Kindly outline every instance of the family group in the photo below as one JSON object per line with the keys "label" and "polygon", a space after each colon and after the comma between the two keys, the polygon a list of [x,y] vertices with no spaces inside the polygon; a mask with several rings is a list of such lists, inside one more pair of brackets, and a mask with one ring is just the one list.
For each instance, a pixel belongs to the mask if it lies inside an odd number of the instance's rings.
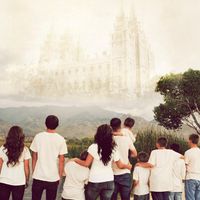
{"label": "family group", "polygon": [[[135,123],[134,119],[127,117],[122,125],[120,118],[115,118],[111,119],[110,124],[104,124],[98,127],[94,137],[93,143],[85,151],[81,153],[80,158],[67,159],[67,145],[65,139],[55,131],[59,125],[59,118],[51,114],[45,119],[46,131],[36,134],[29,148],[25,146],[25,136],[21,127],[17,126],[11,127],[7,135],[4,143],[0,148],[0,200],[9,200],[10,196],[14,200],[20,200],[24,199],[25,190],[29,185],[29,177],[32,172],[32,200],[41,200],[44,191],[46,194],[46,200],[56,200],[58,187],[61,180],[65,177],[61,195],[63,200],[95,200],[99,198],[102,200],[115,200],[119,199],[126,200],[130,200],[132,191],[134,200],[148,200],[151,198],[154,200],[180,200],[185,196],[186,200],[200,200],[200,150],[198,146],[199,138],[198,134],[190,134],[188,142],[189,150],[186,151],[184,155],[180,154],[180,146],[176,143],[169,145],[166,137],[159,137],[156,142],[155,149],[149,155],[143,151],[138,153],[134,145],[136,138],[132,131]],[[136,164],[132,166],[129,161],[133,158],[137,160]],[[32,160],[32,171],[29,166],[30,159]]]}

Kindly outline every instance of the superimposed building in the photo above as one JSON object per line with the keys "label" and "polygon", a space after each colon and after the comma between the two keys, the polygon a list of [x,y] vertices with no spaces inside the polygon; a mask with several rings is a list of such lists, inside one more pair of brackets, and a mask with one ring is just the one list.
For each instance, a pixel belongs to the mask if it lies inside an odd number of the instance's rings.
{"label": "superimposed building", "polygon": [[111,36],[111,44],[109,52],[104,52],[94,57],[90,57],[84,54],[84,48],[78,44],[73,42],[70,35],[66,33],[63,35],[58,37],[51,33],[47,36],[42,47],[38,65],[30,79],[28,87],[30,87],[33,94],[38,95],[48,95],[52,94],[65,96],[70,95],[93,96],[113,96],[124,95],[128,97],[135,97],[141,95],[149,90],[149,84],[153,73],[154,67],[153,56],[148,43],[145,38],[145,36],[138,23],[136,18],[133,12],[131,16],[126,16],[122,9],[120,13],[116,18],[114,26],[114,30]]}

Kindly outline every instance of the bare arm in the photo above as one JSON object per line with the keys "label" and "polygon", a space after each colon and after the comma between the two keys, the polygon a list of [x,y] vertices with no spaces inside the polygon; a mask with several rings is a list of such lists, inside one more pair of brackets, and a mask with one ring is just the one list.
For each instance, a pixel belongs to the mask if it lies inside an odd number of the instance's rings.
{"label": "bare arm", "polygon": [[145,168],[153,168],[155,166],[149,163],[137,163],[136,166],[139,166]]}
{"label": "bare arm", "polygon": [[131,151],[131,157],[137,157],[137,151],[138,150],[134,149],[129,150]]}
{"label": "bare arm", "polygon": [[24,169],[26,180],[26,184],[28,184],[30,175],[30,169],[29,160],[24,160]]}
{"label": "bare arm", "polygon": [[120,161],[122,160],[117,161],[115,162],[118,168],[122,169],[126,169],[131,170],[132,168],[132,166],[129,162],[129,164],[125,164]]}
{"label": "bare arm", "polygon": [[1,157],[0,160],[0,173],[1,175],[1,171],[3,163],[3,159]]}
{"label": "bare arm", "polygon": [[64,169],[65,158],[64,155],[59,155],[59,173],[60,179],[63,175]]}
{"label": "bare arm", "polygon": [[33,152],[32,155],[32,174],[34,172],[35,168],[37,162],[38,156],[37,152]]}
{"label": "bare arm", "polygon": [[87,167],[91,166],[91,165],[93,161],[93,158],[89,153],[85,161],[81,160],[77,158],[74,160],[76,163],[82,166]]}

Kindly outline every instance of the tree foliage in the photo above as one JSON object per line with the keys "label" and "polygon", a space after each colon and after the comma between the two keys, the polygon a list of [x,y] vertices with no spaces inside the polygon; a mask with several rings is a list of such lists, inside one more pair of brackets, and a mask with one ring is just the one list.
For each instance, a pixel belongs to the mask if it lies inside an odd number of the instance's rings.
{"label": "tree foliage", "polygon": [[157,82],[156,91],[163,95],[164,99],[164,103],[162,103],[158,106],[154,108],[155,119],[159,122],[159,124],[163,126],[168,129],[180,129],[183,124],[187,124],[188,126],[192,128],[200,135],[200,70],[194,70],[190,69],[184,73],[172,74],[161,77],[159,81]]}

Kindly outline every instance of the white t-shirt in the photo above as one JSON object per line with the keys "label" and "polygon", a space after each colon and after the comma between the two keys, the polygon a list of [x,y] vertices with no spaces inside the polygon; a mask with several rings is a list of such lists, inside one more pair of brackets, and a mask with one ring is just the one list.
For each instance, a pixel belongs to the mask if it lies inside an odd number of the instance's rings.
{"label": "white t-shirt", "polygon": [[187,172],[186,170],[186,178],[187,180],[190,179],[200,180],[200,150],[197,146],[196,148],[192,148],[186,151],[185,154],[185,160]]}
{"label": "white t-shirt", "polygon": [[8,156],[7,158],[6,151],[8,150],[4,149],[4,146],[1,146],[0,151],[0,157],[3,161],[3,163],[0,175],[0,183],[4,183],[5,184],[17,186],[21,185],[25,185],[26,181],[25,173],[24,168],[24,162],[25,160],[29,160],[31,157],[29,150],[27,147],[24,147],[24,149],[19,159],[19,163],[18,163],[14,166],[8,165],[10,166],[7,166]]}
{"label": "white t-shirt", "polygon": [[37,134],[34,139],[30,147],[30,149],[38,154],[38,159],[36,163],[35,169],[33,174],[33,178],[39,180],[53,182],[57,181],[61,178],[59,177],[58,160],[58,156],[61,155],[67,154],[67,146],[65,141],[63,137],[60,135],[56,133],[40,132],[42,133]]}
{"label": "white t-shirt", "polygon": [[97,144],[93,144],[88,148],[88,152],[93,158],[92,166],[91,166],[89,178],[89,182],[95,183],[99,183],[103,182],[112,181],[114,180],[114,176],[112,168],[112,164],[113,160],[115,162],[120,160],[119,154],[118,151],[114,150],[110,161],[107,165],[104,165],[102,161],[101,162],[100,157],[98,153],[98,146]]}
{"label": "white t-shirt", "polygon": [[70,161],[65,165],[65,169],[66,177],[65,182],[63,188],[62,197],[65,199],[81,200],[85,200],[84,187],[84,186],[87,182],[89,177],[89,168],[88,168],[81,166],[74,162]]}
{"label": "white t-shirt", "polygon": [[175,161],[181,157],[181,155],[172,150],[166,149],[158,149],[152,151],[148,162],[155,166],[151,169],[150,182],[150,191],[157,192],[163,192],[172,191],[173,189],[173,166]]}
{"label": "white t-shirt", "polygon": [[[124,164],[128,164],[129,162],[129,150],[135,150],[135,148],[133,144],[133,143],[129,137],[125,136],[114,136],[114,140],[117,146],[117,149],[119,153],[120,159]],[[119,169],[115,163],[114,162],[113,167],[114,175],[120,175],[128,173],[130,173],[130,170],[126,169]]]}
{"label": "white t-shirt", "polygon": [[186,171],[185,163],[183,159],[179,159],[175,161],[173,167],[173,188],[172,192],[182,192],[183,190],[183,180],[185,179]]}
{"label": "white t-shirt", "polygon": [[149,184],[150,169],[139,167],[135,167],[133,174],[133,180],[138,181],[138,183],[135,187],[134,190],[134,194],[137,195],[144,195],[149,194],[149,187],[148,182]]}
{"label": "white t-shirt", "polygon": [[131,140],[134,144],[136,140],[136,135],[134,134],[133,133],[130,129],[126,128],[122,128],[121,131],[121,132],[124,136],[128,136]]}

